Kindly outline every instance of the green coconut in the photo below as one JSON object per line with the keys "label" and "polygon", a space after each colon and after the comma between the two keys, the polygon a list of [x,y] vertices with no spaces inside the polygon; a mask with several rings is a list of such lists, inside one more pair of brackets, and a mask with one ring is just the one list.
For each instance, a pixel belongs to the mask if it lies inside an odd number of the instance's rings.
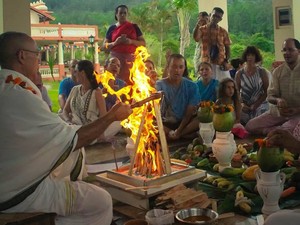
{"label": "green coconut", "polygon": [[283,149],[278,147],[279,148],[276,147],[268,148],[264,146],[261,146],[257,154],[257,162],[260,168],[263,172],[275,172],[279,170],[283,165],[284,164],[284,160]]}
{"label": "green coconut", "polygon": [[219,113],[214,113],[213,118],[213,125],[216,131],[221,132],[227,132],[231,131],[232,128],[234,124],[234,117],[232,113],[230,112],[226,112],[221,114]]}
{"label": "green coconut", "polygon": [[203,123],[208,123],[212,122],[213,118],[213,113],[210,108],[206,107],[200,108],[202,107],[200,107],[197,112],[197,116],[200,122]]}

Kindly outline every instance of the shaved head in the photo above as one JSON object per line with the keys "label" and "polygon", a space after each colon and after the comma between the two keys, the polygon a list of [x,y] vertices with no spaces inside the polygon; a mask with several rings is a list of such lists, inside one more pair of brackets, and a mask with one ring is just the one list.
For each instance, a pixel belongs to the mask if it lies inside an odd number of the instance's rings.
{"label": "shaved head", "polygon": [[30,79],[34,80],[39,67],[40,57],[40,53],[35,42],[31,37],[24,33],[18,32],[6,32],[0,35],[0,64],[2,69],[8,69],[16,71],[24,75]]}
{"label": "shaved head", "polygon": [[33,41],[31,37],[24,33],[16,32],[6,32],[0,35],[0,50],[1,48],[0,55],[0,64],[4,69],[8,63],[12,60],[16,60],[16,55],[18,51],[26,46],[26,43],[31,42]]}

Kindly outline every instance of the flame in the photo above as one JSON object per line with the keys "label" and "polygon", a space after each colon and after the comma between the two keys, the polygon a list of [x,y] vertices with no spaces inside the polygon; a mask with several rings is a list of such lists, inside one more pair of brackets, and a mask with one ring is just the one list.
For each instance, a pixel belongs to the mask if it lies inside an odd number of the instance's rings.
{"label": "flame", "polygon": [[[122,126],[131,130],[131,139],[136,141],[140,125],[141,125],[142,117],[145,117],[144,124],[142,128],[140,141],[139,141],[136,153],[135,167],[138,174],[150,177],[154,175],[162,175],[163,171],[162,158],[160,152],[160,147],[158,137],[158,129],[153,122],[155,120],[155,116],[153,102],[149,102],[141,107],[133,108],[133,113],[125,120],[121,122]],[[132,103],[143,100],[151,95],[151,93],[156,92],[155,88],[150,85],[150,78],[145,73],[146,68],[144,62],[150,55],[148,53],[146,47],[141,46],[136,49],[135,56],[135,60],[131,69],[129,78],[132,84],[115,92],[109,85],[110,80],[115,80],[114,76],[108,71],[102,74],[95,74],[97,81],[102,83],[103,87],[106,88],[107,92],[113,95],[116,95],[119,100],[128,103]],[[123,96],[121,99],[121,95],[125,96],[125,101]],[[153,101],[159,101],[158,99]]]}

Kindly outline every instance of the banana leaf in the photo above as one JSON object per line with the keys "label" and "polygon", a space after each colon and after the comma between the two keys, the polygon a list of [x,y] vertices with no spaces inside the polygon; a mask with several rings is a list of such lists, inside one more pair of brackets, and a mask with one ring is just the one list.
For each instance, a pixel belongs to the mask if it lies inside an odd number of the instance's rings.
{"label": "banana leaf", "polygon": [[[256,182],[252,181],[246,182],[241,179],[239,177],[227,179],[232,181],[235,185],[235,188],[228,190],[219,188],[212,185],[199,181],[196,188],[203,191],[207,194],[209,198],[218,199],[218,213],[234,212],[246,216],[253,216],[261,214],[261,210],[263,205],[263,201],[259,194],[255,190]],[[244,195],[250,199],[254,203],[251,206],[251,210],[250,214],[246,214],[245,212],[241,211],[239,207],[235,207],[234,205],[236,193],[239,189],[243,189]],[[300,192],[298,191],[290,196],[279,201],[279,205],[281,209],[285,209],[292,208],[296,207],[300,205]]]}

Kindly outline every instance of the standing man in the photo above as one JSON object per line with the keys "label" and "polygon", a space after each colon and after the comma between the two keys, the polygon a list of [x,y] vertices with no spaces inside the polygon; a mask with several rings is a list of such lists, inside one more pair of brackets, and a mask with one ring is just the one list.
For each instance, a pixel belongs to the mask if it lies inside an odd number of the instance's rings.
{"label": "standing man", "polygon": [[78,84],[76,79],[75,68],[78,63],[79,62],[75,59],[74,59],[69,62],[69,70],[71,74],[71,77],[64,78],[60,83],[59,88],[59,94],[58,99],[60,107],[59,113],[62,112],[63,109],[65,105],[67,99],[73,87]]}
{"label": "standing man", "polygon": [[126,119],[131,113],[130,106],[122,103],[115,105],[107,114],[85,126],[69,125],[62,121],[59,116],[51,113],[47,105],[43,101],[39,90],[33,82],[39,67],[40,53],[37,49],[37,45],[31,37],[23,33],[17,32],[7,32],[0,35],[0,85],[0,125],[1,129],[0,136],[1,149],[0,166],[0,212],[6,213],[17,212],[53,212],[57,214],[55,225],[75,224],[80,225],[110,225],[112,218],[112,199],[109,193],[100,187],[78,180],[78,176],[82,172],[83,158],[78,149],[89,144],[102,134],[113,121],[120,121]]}
{"label": "standing man", "polygon": [[273,72],[272,79],[267,92],[267,99],[270,104],[270,110],[259,116],[251,120],[246,124],[246,128],[250,133],[261,134],[265,135],[271,131],[278,128],[291,131],[291,133],[300,120],[300,100],[299,102],[300,94],[300,59],[299,55],[300,51],[300,44],[298,40],[292,38],[288,38],[283,42],[282,51],[284,56],[285,62],[276,68]]}
{"label": "standing man", "polygon": [[221,80],[226,77],[230,78],[229,67],[228,63],[230,56],[230,45],[231,43],[228,32],[223,28],[218,25],[218,24],[222,19],[224,12],[221,8],[215,7],[211,13],[209,21],[206,25],[198,27],[196,26],[194,33],[194,39],[197,43],[201,41],[200,47],[201,45],[201,62],[210,62],[213,66],[213,72],[214,78],[220,81]]}

